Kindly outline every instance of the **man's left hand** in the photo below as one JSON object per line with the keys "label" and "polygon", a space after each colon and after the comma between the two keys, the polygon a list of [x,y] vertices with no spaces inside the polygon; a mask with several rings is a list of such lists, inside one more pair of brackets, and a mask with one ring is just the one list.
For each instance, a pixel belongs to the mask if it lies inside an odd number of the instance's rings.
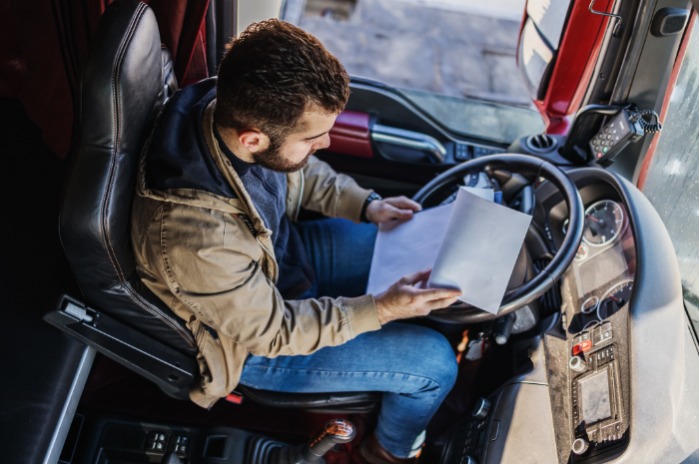
{"label": "man's left hand", "polygon": [[370,221],[376,224],[387,221],[396,219],[405,220],[411,219],[414,213],[421,210],[420,204],[404,196],[397,196],[373,201],[369,203],[366,209],[366,218]]}

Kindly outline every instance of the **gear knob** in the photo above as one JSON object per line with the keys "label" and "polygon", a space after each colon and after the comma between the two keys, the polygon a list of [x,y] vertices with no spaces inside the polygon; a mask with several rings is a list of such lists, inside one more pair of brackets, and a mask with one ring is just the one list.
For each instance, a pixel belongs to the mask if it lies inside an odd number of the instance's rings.
{"label": "gear knob", "polygon": [[321,457],[336,445],[350,442],[356,437],[356,430],[354,426],[350,421],[343,419],[331,419],[319,433],[313,436],[309,444],[308,453],[316,457]]}
{"label": "gear knob", "polygon": [[343,419],[332,419],[325,424],[321,431],[311,437],[310,441],[304,445],[288,446],[284,446],[275,450],[269,460],[264,462],[283,464],[320,464],[325,463],[323,456],[337,444],[347,443],[353,440],[356,435],[356,430],[354,426],[350,421]]}

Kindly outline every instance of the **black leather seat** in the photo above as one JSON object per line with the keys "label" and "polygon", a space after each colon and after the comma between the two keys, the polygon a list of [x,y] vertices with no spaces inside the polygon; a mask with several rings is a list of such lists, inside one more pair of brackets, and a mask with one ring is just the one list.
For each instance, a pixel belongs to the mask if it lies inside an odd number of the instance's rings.
{"label": "black leather seat", "polygon": [[[78,137],[61,208],[59,230],[62,245],[83,296],[84,303],[70,296],[64,296],[58,310],[45,315],[45,320],[154,382],[170,395],[179,398],[186,398],[190,387],[197,377],[196,348],[193,337],[182,321],[144,286],[137,275],[129,237],[129,220],[139,158],[142,147],[166,98],[174,85],[172,78],[162,74],[171,64],[163,56],[157,22],[152,10],[145,4],[130,0],[118,0],[106,9],[91,47],[81,83]],[[379,398],[375,393],[293,395],[239,387],[240,391],[259,403],[273,406],[352,411],[370,410]]]}

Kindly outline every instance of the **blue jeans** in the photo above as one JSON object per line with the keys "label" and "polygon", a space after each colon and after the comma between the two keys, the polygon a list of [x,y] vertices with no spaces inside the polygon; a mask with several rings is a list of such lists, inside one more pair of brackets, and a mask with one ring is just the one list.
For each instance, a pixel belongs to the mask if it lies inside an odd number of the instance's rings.
{"label": "blue jeans", "polygon": [[[365,333],[340,346],[324,348],[310,355],[269,358],[250,355],[244,366],[240,383],[254,388],[293,393],[370,391],[383,392],[381,408],[375,433],[381,445],[396,457],[407,457],[416,439],[428,424],[455,382],[457,368],[454,352],[446,339],[440,333],[422,326],[395,322],[386,325],[377,331]],[[313,292],[320,296],[354,296],[364,294],[366,286],[376,232],[375,225],[356,224],[336,218],[304,223],[300,229],[317,276]]]}

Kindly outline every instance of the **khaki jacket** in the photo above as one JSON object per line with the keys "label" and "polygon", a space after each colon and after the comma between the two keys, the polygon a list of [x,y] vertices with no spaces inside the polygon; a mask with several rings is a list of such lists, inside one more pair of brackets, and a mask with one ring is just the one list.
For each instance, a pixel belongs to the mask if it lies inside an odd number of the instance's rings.
{"label": "khaki jacket", "polygon": [[[232,199],[193,189],[150,190],[145,183],[145,163],[142,161],[133,209],[131,237],[138,271],[144,283],[184,321],[193,334],[198,347],[199,380],[190,390],[190,399],[207,408],[236,388],[245,361],[249,354],[268,356],[309,354],[323,347],[339,345],[364,332],[380,329],[380,325],[372,296],[325,298],[285,301],[277,290],[278,267],[271,238],[273,233],[267,229],[232,165],[222,152],[213,133],[213,114],[215,100],[207,108],[202,122],[205,142],[217,165],[239,197]],[[336,173],[326,164],[313,157],[303,171],[288,174],[287,215],[295,221],[301,206],[331,217],[341,217],[358,222],[363,203],[370,191],[361,188],[349,177]],[[215,330],[216,337],[202,323]]]}

